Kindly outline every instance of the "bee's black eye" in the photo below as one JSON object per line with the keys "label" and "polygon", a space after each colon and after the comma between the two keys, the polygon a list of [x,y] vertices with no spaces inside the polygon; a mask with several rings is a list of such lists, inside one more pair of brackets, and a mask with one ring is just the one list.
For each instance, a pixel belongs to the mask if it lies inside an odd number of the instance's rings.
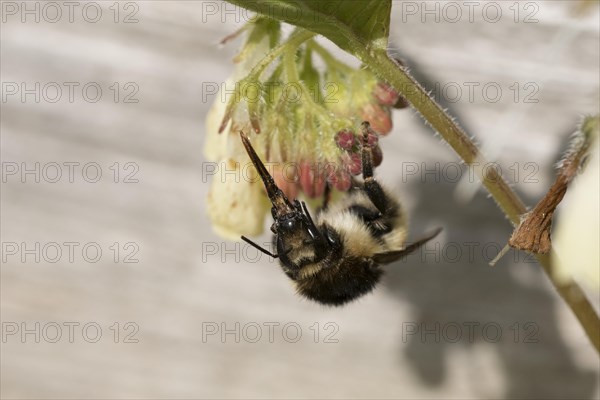
{"label": "bee's black eye", "polygon": [[293,231],[296,225],[296,221],[292,219],[290,219],[288,220],[282,221],[280,224],[280,229],[287,231]]}

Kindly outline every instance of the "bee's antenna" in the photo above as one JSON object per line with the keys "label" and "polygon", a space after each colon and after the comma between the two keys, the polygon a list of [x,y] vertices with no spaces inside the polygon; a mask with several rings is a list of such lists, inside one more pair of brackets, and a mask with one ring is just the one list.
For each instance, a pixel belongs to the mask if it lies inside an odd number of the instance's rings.
{"label": "bee's antenna", "polygon": [[[263,253],[273,258],[279,258],[279,254],[274,254],[254,242],[248,238],[244,236],[241,236],[242,241],[243,240]],[[291,247],[282,254],[286,255],[291,252],[292,248]]]}
{"label": "bee's antenna", "polygon": [[302,208],[304,212],[307,217],[308,221],[311,226],[312,227],[316,228],[316,227],[308,210],[305,202],[303,200],[301,203]]}
{"label": "bee's antenna", "polygon": [[279,256],[270,252],[262,247],[251,240],[244,236],[241,236],[242,241],[243,240],[263,253],[273,258],[278,258]]}
{"label": "bee's antenna", "polygon": [[294,212],[294,208],[283,192],[278,187],[262,162],[254,150],[248,138],[244,132],[240,130],[240,136],[244,146],[252,162],[256,168],[263,182],[267,192],[267,194],[273,206],[276,211],[277,217],[280,217]]}
{"label": "bee's antenna", "polygon": [[331,187],[329,183],[326,183],[323,198],[323,202],[322,206],[321,211],[327,210],[329,203],[331,199]]}

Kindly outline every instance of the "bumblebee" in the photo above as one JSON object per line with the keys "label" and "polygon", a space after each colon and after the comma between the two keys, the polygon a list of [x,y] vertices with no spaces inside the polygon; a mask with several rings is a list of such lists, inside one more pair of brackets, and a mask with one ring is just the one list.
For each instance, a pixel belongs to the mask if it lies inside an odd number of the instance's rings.
{"label": "bumblebee", "polygon": [[[435,237],[442,229],[436,229],[410,245],[406,244],[407,231],[406,217],[398,200],[375,180],[373,175],[372,148],[368,145],[363,145],[361,153],[363,182],[353,182],[353,186],[340,201],[329,207],[327,197],[321,211],[317,214],[315,223],[304,202],[289,200],[275,182],[254,150],[247,136],[240,131],[241,140],[265,187],[272,206],[271,212],[274,220],[271,229],[277,254],[272,253],[242,235],[243,240],[269,256],[279,259],[283,271],[295,284],[298,294],[309,299],[325,305],[340,306],[371,292],[380,280],[383,273],[381,266],[398,260]],[[363,143],[368,143],[369,122],[362,122]]]}

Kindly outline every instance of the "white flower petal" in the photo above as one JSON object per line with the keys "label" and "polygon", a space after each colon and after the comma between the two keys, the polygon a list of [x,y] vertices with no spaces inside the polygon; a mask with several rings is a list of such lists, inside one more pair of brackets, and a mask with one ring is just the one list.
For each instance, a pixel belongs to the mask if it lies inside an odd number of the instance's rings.
{"label": "white flower petal", "polygon": [[600,287],[600,184],[600,160],[597,140],[592,146],[592,150],[588,164],[585,168],[584,172],[573,181],[564,198],[564,208],[557,221],[553,242],[556,255],[553,261],[560,276],[567,279],[571,276],[594,289]]}
{"label": "white flower petal", "polygon": [[265,218],[269,209],[269,205],[263,192],[262,184],[259,180],[246,176],[235,161],[229,159],[220,163],[220,170],[228,172],[213,176],[207,202],[207,210],[214,229],[221,237],[237,241],[241,235],[250,236],[258,235],[263,232]]}
{"label": "white flower petal", "polygon": [[231,120],[225,130],[220,134],[218,131],[225,113],[227,104],[222,97],[222,89],[231,87],[234,83],[229,79],[221,88],[215,98],[215,100],[212,105],[206,116],[205,131],[204,156],[209,161],[216,161],[224,159],[227,157],[227,143],[229,128]]}

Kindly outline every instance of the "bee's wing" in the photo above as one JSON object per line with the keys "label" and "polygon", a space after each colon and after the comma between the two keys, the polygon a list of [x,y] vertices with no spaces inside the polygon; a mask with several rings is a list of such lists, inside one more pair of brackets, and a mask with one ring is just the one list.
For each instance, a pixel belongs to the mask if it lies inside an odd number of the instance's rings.
{"label": "bee's wing", "polygon": [[430,240],[434,238],[441,232],[442,228],[436,228],[435,230],[419,239],[413,243],[400,250],[381,253],[378,253],[373,256],[374,261],[379,264],[388,264],[398,260],[404,256],[414,251],[423,245]]}

